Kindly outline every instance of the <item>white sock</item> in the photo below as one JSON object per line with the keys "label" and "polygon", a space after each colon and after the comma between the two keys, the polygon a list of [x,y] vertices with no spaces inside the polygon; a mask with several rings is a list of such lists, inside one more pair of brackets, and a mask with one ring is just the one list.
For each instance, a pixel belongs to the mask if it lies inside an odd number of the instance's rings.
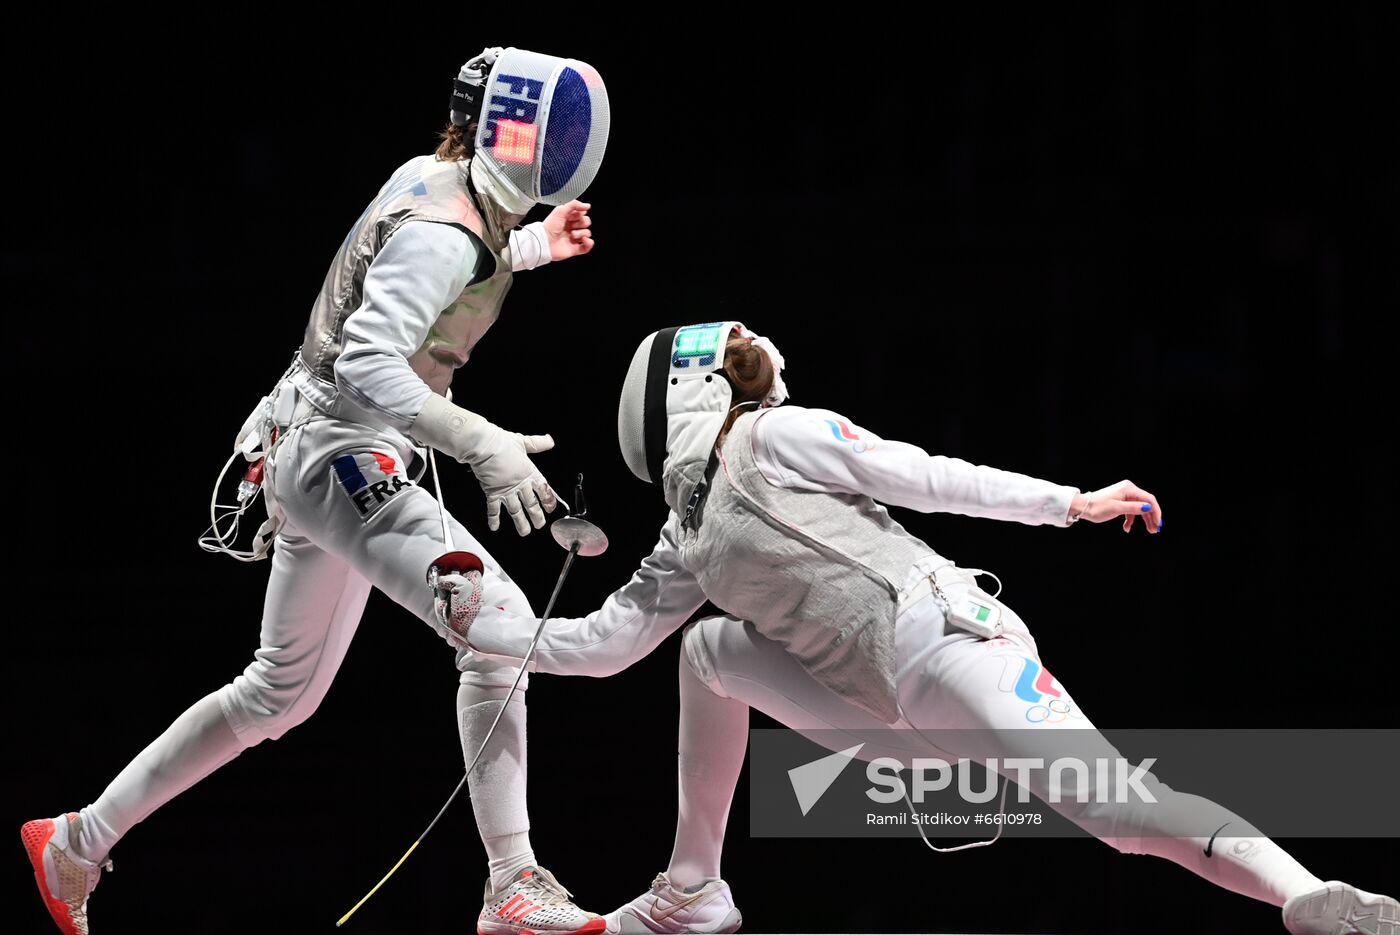
{"label": "white sock", "polygon": [[72,847],[80,857],[100,862],[123,835],[157,808],[237,756],[244,748],[223,715],[215,692],[198,701],[178,717],[167,729],[124,768],[95,802],[81,811],[81,827]]}
{"label": "white sock", "polygon": [[531,846],[528,831],[482,839],[487,852],[492,892],[498,892],[510,884],[522,870],[536,866],[537,862]]}
{"label": "white sock", "polygon": [[[526,800],[526,710],[523,694],[516,691],[487,748],[469,778],[469,787],[478,829],[487,853],[492,890],[497,891],[509,884],[520,869],[537,864],[529,840],[529,824]],[[458,719],[465,763],[469,764],[476,755],[509,689],[464,684],[459,687],[457,699]]]}
{"label": "white sock", "polygon": [[678,772],[679,802],[676,840],[667,875],[674,887],[684,889],[720,878],[720,861],[730,805],[743,763],[748,740],[748,704],[716,695],[697,678],[682,652],[680,666],[680,713]]}

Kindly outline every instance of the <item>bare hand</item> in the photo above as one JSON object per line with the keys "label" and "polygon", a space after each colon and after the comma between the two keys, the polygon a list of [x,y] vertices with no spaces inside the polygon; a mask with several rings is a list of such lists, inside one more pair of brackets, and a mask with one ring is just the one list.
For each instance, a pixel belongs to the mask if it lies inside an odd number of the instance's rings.
{"label": "bare hand", "polygon": [[1163,523],[1163,515],[1156,497],[1127,480],[1088,494],[1076,494],[1072,500],[1069,516],[1100,524],[1122,515],[1124,533],[1129,532],[1137,519],[1141,518],[1148,532],[1154,534],[1161,531]]}
{"label": "bare hand", "polygon": [[551,260],[556,261],[586,254],[593,249],[594,243],[591,229],[591,219],[588,214],[592,204],[574,200],[553,209],[543,222],[549,240]]}

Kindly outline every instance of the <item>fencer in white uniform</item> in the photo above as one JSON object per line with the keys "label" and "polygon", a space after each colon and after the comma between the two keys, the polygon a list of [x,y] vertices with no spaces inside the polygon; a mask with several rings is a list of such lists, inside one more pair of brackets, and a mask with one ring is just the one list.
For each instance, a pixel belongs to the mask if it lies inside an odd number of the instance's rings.
{"label": "fencer in white uniform", "polygon": [[[454,84],[449,131],[437,153],[412,159],[397,170],[352,228],[331,265],[294,363],[245,424],[236,444],[250,455],[260,453],[269,516],[246,559],[272,553],[259,648],[251,665],[231,683],[195,703],[116,777],[96,801],[78,812],[27,823],[21,831],[46,905],[62,932],[88,932],[87,899],[114,844],[153,810],[255,744],[279,737],[314,713],[343,660],[373,586],[433,627],[454,648],[460,676],[456,704],[464,757],[474,758],[509,692],[515,668],[471,653],[461,636],[462,608],[440,613],[425,577],[444,550],[444,521],[457,548],[472,550],[485,566],[472,612],[532,614],[528,600],[469,530],[441,513],[435,497],[417,484],[425,445],[470,465],[486,495],[488,528],[498,529],[502,509],[521,536],[542,525],[557,498],[528,456],[553,446],[551,438],[510,433],[446,399],[451,378],[496,320],[514,272],[589,252],[593,243],[587,204],[576,200],[597,173],[610,127],[607,95],[597,71],[580,61],[497,47],[465,64]],[[603,919],[578,909],[555,879],[535,862],[528,835],[524,699],[519,691],[512,695],[489,747],[468,781],[489,863],[486,901],[477,926],[487,934],[598,932]],[[516,228],[536,202],[557,205],[545,221]]]}
{"label": "fencer in white uniform", "polygon": [[[710,600],[728,615],[700,620],[685,631],[680,669],[679,815],[672,861],[647,892],[608,916],[610,932],[734,932],[741,916],[720,873],[720,853],[732,795],[744,756],[750,706],[837,749],[832,735],[879,736],[860,750],[860,758],[966,757],[979,762],[1051,755],[1067,742],[1080,758],[1119,758],[1066,689],[1046,671],[1027,626],[1009,607],[977,586],[976,579],[903,529],[880,504],[1056,526],[1116,519],[1160,532],[1163,514],[1154,496],[1126,481],[1091,493],[926,452],[910,444],[883,439],[834,411],[783,406],[782,359],[770,342],[728,322],[659,331],[638,347],[623,393],[618,426],[624,457],[637,476],[660,485],[671,511],[655,548],[631,581],[585,618],[549,620],[534,656],[536,672],[604,677],[639,661]],[[1395,900],[1320,880],[1240,817],[1209,800],[1170,789],[1148,773],[1143,781],[1156,804],[1101,787],[1098,775],[1068,773],[1051,807],[1122,852],[1163,856],[1225,888],[1283,907],[1285,925],[1293,933],[1398,933],[1400,909]],[[502,615],[477,621],[467,632],[470,646],[503,657],[523,658],[536,624]],[[1047,799],[1044,776],[1034,774],[1030,791]],[[935,729],[966,732],[939,735],[937,746],[924,732]]]}

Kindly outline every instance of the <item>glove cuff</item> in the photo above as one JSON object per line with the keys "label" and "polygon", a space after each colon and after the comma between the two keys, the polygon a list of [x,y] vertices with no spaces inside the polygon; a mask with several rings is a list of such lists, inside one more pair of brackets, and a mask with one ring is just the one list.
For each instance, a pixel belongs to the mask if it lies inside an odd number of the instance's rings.
{"label": "glove cuff", "polygon": [[432,393],[427,398],[409,429],[410,434],[417,440],[449,455],[461,462],[472,462],[479,459],[482,440],[492,426],[484,417],[455,405],[441,396]]}

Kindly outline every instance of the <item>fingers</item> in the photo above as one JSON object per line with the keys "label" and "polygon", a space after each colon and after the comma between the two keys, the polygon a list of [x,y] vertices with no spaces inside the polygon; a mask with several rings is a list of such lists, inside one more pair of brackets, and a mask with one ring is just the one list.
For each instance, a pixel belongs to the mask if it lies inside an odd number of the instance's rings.
{"label": "fingers", "polygon": [[[530,526],[536,529],[543,528],[545,521],[544,511],[533,486],[528,486],[520,491],[519,498],[523,502]],[[529,528],[522,532],[517,522],[517,531],[522,535],[528,534]]]}
{"label": "fingers", "polygon": [[[519,536],[527,536],[531,530],[531,518],[527,512],[525,503],[522,502],[521,491],[513,491],[504,498],[506,510],[510,517]],[[541,513],[540,523],[542,526],[543,518]]]}
{"label": "fingers", "polygon": [[534,492],[545,512],[552,512],[558,507],[560,498],[549,484],[541,478],[534,483]]}
{"label": "fingers", "polygon": [[1135,500],[1112,499],[1095,504],[1096,510],[1101,506],[1105,520],[1117,515],[1124,515],[1124,531],[1131,529],[1134,521],[1139,518],[1147,519],[1147,515],[1152,509],[1152,504]]}
{"label": "fingers", "polygon": [[1160,505],[1155,495],[1137,486],[1128,479],[1096,493],[1104,495],[1103,499],[1094,501],[1094,512],[1099,514],[1097,521],[1103,521],[1118,515],[1124,516],[1123,526],[1124,532],[1130,532],[1135,522],[1140,519],[1145,529],[1151,534],[1161,532],[1163,525],[1163,517]]}
{"label": "fingers", "polygon": [[524,435],[520,436],[523,447],[527,454],[535,454],[547,451],[553,448],[555,443],[550,434],[542,435]]}
{"label": "fingers", "polygon": [[551,501],[547,506],[538,496],[534,488],[527,484],[502,496],[489,498],[487,507],[488,527],[492,532],[500,529],[500,511],[502,503],[518,535],[523,537],[529,534],[533,528],[538,529],[544,527],[546,510],[552,511],[558,504]]}
{"label": "fingers", "polygon": [[584,216],[562,218],[559,229],[551,233],[551,258],[556,261],[587,254],[593,249],[594,243],[591,229],[591,219]]}
{"label": "fingers", "polygon": [[[539,495],[539,487],[534,483],[528,482],[506,496],[506,508],[511,517],[517,532],[522,537],[529,534],[532,529],[541,529],[545,524],[545,509],[552,511],[557,504],[551,501],[547,506]],[[548,484],[542,484],[543,488],[548,491]]]}
{"label": "fingers", "polygon": [[592,208],[590,204],[575,200],[555,208],[551,215],[555,223],[560,223],[565,230],[577,227],[586,227],[592,224],[587,212]]}
{"label": "fingers", "polygon": [[1123,496],[1127,499],[1144,502],[1142,519],[1148,532],[1154,534],[1160,531],[1162,526],[1162,512],[1157,499],[1153,494],[1136,486],[1129,481],[1123,481]]}

